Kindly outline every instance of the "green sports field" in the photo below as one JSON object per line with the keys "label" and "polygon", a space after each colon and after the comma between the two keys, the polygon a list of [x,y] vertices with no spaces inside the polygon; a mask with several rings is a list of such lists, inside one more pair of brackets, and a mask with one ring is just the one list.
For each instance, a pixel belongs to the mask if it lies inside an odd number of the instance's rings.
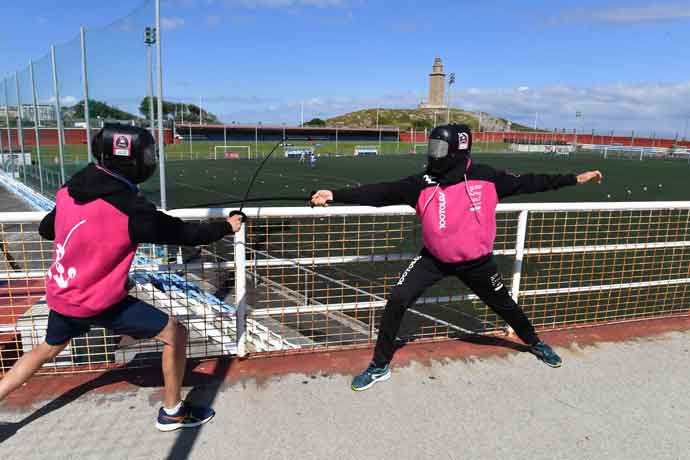
{"label": "green sports field", "polygon": [[[573,157],[548,157],[540,154],[484,153],[480,151],[474,153],[474,161],[521,173],[563,173],[599,169],[605,174],[604,184],[568,188],[553,192],[513,197],[506,201],[515,202],[659,201],[690,200],[690,165],[684,160],[645,159],[645,160],[604,159],[599,156],[579,154]],[[380,155],[376,157],[330,156],[323,154],[317,161],[316,168],[311,169],[297,160],[284,158],[281,151],[277,151],[259,174],[250,197],[301,196],[316,188],[340,188],[365,183],[392,180],[422,171],[426,160],[423,154]],[[243,197],[250,179],[260,162],[256,159],[208,160],[208,153],[195,155],[192,160],[181,150],[185,145],[168,146],[166,162],[168,209],[192,207],[200,203],[239,199]],[[59,185],[58,167],[49,149],[43,156],[43,163],[50,171],[47,189],[53,189]],[[145,194],[155,201],[159,201],[159,183],[157,175],[141,187]],[[85,164],[79,152],[75,158],[67,158],[65,168],[67,177]],[[300,202],[259,202],[258,205],[295,206]],[[26,181],[37,187],[38,183],[37,170]]]}
{"label": "green sports field", "polygon": [[[509,198],[510,202],[556,202],[689,200],[690,196],[689,180],[690,168],[685,161],[644,160],[604,160],[600,158],[555,158],[510,154],[475,154],[474,161],[521,173],[563,173],[599,169],[605,174],[605,182],[600,185],[590,184],[537,195],[528,195]],[[426,160],[423,155],[391,155],[375,157],[363,157],[319,158],[315,169],[311,169],[294,159],[271,158],[259,174],[250,197],[301,196],[316,188],[338,188],[373,182],[392,180],[422,171]],[[169,208],[189,207],[206,202],[239,199],[244,195],[249,180],[258,165],[256,160],[196,160],[192,161],[171,161],[167,163],[167,189]],[[143,188],[154,200],[159,192],[157,179],[152,179]],[[261,204],[296,205],[300,203],[275,202]]]}

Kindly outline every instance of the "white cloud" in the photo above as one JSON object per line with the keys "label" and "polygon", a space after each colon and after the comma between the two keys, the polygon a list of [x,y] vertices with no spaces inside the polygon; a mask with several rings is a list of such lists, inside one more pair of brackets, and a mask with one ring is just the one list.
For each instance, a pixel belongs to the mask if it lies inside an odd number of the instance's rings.
{"label": "white cloud", "polygon": [[[69,96],[61,96],[60,99],[60,104],[65,107],[74,105],[75,104],[79,101],[76,97],[68,95]],[[41,103],[48,104],[54,104],[56,99],[53,95],[49,98],[42,101],[41,102]]]}
{"label": "white cloud", "polygon": [[163,30],[174,30],[183,27],[185,23],[185,19],[174,17],[161,17],[161,26]]}
{"label": "white cloud", "polygon": [[[602,85],[583,87],[560,85],[526,89],[475,89],[453,93],[453,100],[464,109],[475,111],[481,110],[495,116],[500,116],[527,124],[532,124],[536,113],[538,113],[541,126],[551,128],[577,128],[616,130],[642,129],[669,133],[681,130],[685,121],[690,115],[690,81],[675,83],[649,83]],[[581,120],[575,120],[575,112],[580,112],[584,115]]]}
{"label": "white cloud", "polygon": [[[452,105],[473,112],[481,111],[497,117],[503,117],[522,124],[532,125],[538,112],[539,127],[548,128],[588,130],[595,129],[600,132],[614,130],[619,133],[629,133],[634,130],[641,135],[648,135],[653,131],[659,134],[674,136],[677,131],[682,136],[686,120],[690,117],[690,81],[674,83],[647,83],[599,85],[588,87],[557,85],[540,87],[492,88],[470,88],[453,92],[451,96]],[[375,97],[315,97],[304,100],[305,118],[326,118],[361,109],[378,107],[395,108],[415,108],[424,95],[420,93],[406,92]],[[270,100],[263,98],[243,98],[230,104],[225,100],[218,100],[216,112],[224,119],[251,122],[261,119],[265,123],[295,123],[299,118],[301,101]],[[232,112],[225,112],[223,108],[233,106]],[[583,117],[575,119],[575,112],[581,112]]]}
{"label": "white cloud", "polygon": [[646,6],[591,9],[580,9],[566,10],[556,17],[552,18],[549,22],[552,25],[557,25],[570,23],[593,22],[616,23],[635,23],[653,21],[663,21],[685,19],[690,19],[690,4],[668,3],[670,4],[653,4]]}

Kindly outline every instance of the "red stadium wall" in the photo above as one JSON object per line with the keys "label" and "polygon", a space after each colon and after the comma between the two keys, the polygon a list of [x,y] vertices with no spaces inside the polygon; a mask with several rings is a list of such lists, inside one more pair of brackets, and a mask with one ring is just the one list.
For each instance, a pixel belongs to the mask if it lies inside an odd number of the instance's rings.
{"label": "red stadium wall", "polygon": [[[674,139],[660,139],[640,137],[583,134],[565,133],[531,132],[474,132],[473,137],[473,142],[509,143],[538,143],[549,144],[554,143],[571,144],[576,142],[580,144],[617,145],[644,147],[660,147],[669,148],[675,146],[682,146],[690,149],[690,141],[678,141]],[[424,131],[414,133],[415,143],[423,143],[427,141],[426,135]],[[412,132],[400,132],[400,142],[412,143]]]}
{"label": "red stadium wall", "polygon": [[[673,139],[658,139],[645,137],[620,136],[565,133],[531,132],[474,132],[473,142],[509,143],[513,142],[522,143],[540,143],[549,144],[553,143],[570,144],[576,142],[580,144],[619,145],[642,147],[666,147],[681,146],[690,149],[690,141],[677,141]],[[84,129],[76,128],[67,128],[65,132],[65,145],[78,145],[86,143],[86,133]],[[41,145],[58,145],[58,140],[57,128],[44,128],[40,130]],[[35,133],[33,128],[24,128],[24,142],[27,147],[33,147],[35,143]],[[414,143],[427,143],[426,131],[414,132]],[[17,128],[10,129],[13,150],[18,150]],[[3,149],[7,149],[8,144],[7,129],[0,129],[0,138],[2,142]],[[412,143],[412,132],[400,132],[400,142],[407,143]],[[172,130],[165,129],[164,142],[169,145],[174,142]],[[92,130],[93,134],[98,130]]]}
{"label": "red stadium wall", "polygon": [[[79,128],[67,128],[65,131],[65,145],[77,145],[86,144],[86,130]],[[58,130],[55,128],[42,128],[40,131],[40,139],[41,145],[58,145]],[[35,146],[35,130],[32,128],[23,128],[24,140],[25,147],[31,147]],[[10,133],[13,150],[19,150],[18,131],[16,128],[11,128]],[[7,149],[8,143],[7,129],[0,129],[0,138],[2,142],[3,149]],[[173,135],[172,130],[166,129],[164,132],[164,141],[167,145],[173,143]],[[95,134],[98,130],[92,128],[91,135]],[[158,137],[158,132],[156,131],[156,140]]]}

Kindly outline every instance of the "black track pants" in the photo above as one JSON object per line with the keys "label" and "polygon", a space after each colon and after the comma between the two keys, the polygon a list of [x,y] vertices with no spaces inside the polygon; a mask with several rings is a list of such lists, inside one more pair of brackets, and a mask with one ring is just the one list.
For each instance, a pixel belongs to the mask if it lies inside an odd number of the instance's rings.
{"label": "black track pants", "polygon": [[448,264],[439,261],[424,248],[419,255],[412,261],[402,275],[396,286],[392,289],[380,323],[378,337],[374,353],[374,362],[379,366],[389,363],[393,357],[396,337],[406,309],[416,301],[426,289],[447,276],[455,276],[467,286],[514,330],[524,343],[531,344],[536,343],[539,339],[533,327],[518,304],[513,300],[503,282],[492,254],[472,262],[457,264]]}

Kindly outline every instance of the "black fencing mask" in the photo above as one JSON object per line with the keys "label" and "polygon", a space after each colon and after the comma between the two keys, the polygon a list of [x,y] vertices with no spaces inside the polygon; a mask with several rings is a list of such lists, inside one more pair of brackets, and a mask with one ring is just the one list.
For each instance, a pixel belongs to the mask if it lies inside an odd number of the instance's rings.
{"label": "black fencing mask", "polygon": [[436,127],[431,131],[428,141],[428,152],[427,173],[437,177],[442,177],[448,172],[460,166],[465,167],[471,151],[472,137],[471,130],[469,126],[462,124],[450,124]]}
{"label": "black fencing mask", "polygon": [[139,127],[121,124],[107,124],[93,137],[92,144],[93,155],[100,165],[122,176],[133,183],[138,184],[143,182],[152,176],[155,171],[157,162],[157,152],[154,138],[148,130]]}

